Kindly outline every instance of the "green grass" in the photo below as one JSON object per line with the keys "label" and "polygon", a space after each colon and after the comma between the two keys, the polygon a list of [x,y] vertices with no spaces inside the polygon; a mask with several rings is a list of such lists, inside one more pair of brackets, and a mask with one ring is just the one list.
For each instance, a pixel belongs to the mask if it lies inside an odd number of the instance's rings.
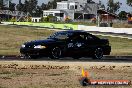
{"label": "green grass", "polygon": [[[19,50],[22,44],[27,41],[35,40],[40,39],[44,39],[54,32],[53,30],[39,29],[37,29],[29,27],[18,27],[4,26],[0,26],[0,55],[20,55]],[[112,47],[112,50],[111,55],[132,55],[132,40],[119,38],[108,37],[104,37],[100,36],[102,38],[108,38]]]}

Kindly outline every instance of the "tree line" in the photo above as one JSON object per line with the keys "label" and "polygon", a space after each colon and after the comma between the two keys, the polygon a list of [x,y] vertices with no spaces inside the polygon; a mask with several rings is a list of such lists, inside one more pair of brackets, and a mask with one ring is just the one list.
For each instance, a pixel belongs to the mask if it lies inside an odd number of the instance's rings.
{"label": "tree line", "polygon": [[[4,0],[0,0],[0,9],[3,10],[3,9],[5,10],[9,10],[13,11],[16,10],[25,12],[29,12],[31,15],[32,16],[42,16],[43,12],[42,12],[43,10],[54,9],[57,7],[57,2],[66,1],[68,0],[52,0],[47,3],[48,4],[42,3],[39,7],[38,2],[38,0],[24,0],[24,3],[22,3],[22,0],[19,0],[19,3],[17,4],[12,2],[12,0],[9,0],[9,5],[7,6],[4,5]],[[107,3],[107,9],[105,6],[101,1],[101,0],[99,1],[99,5],[106,10],[111,13],[117,13],[119,10],[122,4],[123,3],[121,3],[118,1],[115,2],[114,0],[108,0]],[[126,0],[127,5],[132,7],[132,0]],[[120,17],[122,14],[125,14],[125,11],[124,11],[120,13]],[[88,2],[90,2],[93,0],[88,0]]]}

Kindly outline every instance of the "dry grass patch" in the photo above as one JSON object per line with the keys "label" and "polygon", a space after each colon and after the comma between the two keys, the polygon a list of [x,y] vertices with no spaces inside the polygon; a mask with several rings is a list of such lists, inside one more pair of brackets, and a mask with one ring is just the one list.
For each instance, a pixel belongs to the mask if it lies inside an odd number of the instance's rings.
{"label": "dry grass patch", "polygon": [[109,39],[110,44],[112,49],[111,55],[115,55],[119,56],[122,55],[120,56],[125,55],[132,55],[132,40],[130,39],[122,38],[116,37],[112,37],[104,36],[106,37],[100,36],[98,37],[102,38],[106,38]]}
{"label": "dry grass patch", "polygon": [[[13,64],[14,62],[7,61],[5,62],[1,62],[0,71],[0,84],[2,88],[43,88],[83,88],[79,83],[79,78],[82,77],[81,74],[81,69],[84,65],[84,69],[88,71],[91,79],[108,79],[112,80],[117,79],[124,79],[132,81],[132,66],[129,62],[129,64],[117,63],[104,63],[104,64],[101,62],[95,65],[95,63],[87,62],[60,62],[55,62],[57,61],[51,62],[50,63],[47,61],[33,62],[29,61],[27,64],[27,61],[23,62],[20,61],[15,64]],[[128,86],[87,86],[86,88],[127,88],[131,88],[132,86],[132,85]],[[50,68],[53,67],[63,67],[64,65],[64,63],[68,68],[64,69],[66,68],[61,69],[59,68]],[[32,67],[36,67],[37,65],[37,68],[30,68]],[[26,66],[28,68],[22,68]],[[46,68],[44,67],[47,66]],[[31,64],[28,64],[29,63]]]}
{"label": "dry grass patch", "polygon": [[48,36],[54,32],[55,31],[50,31],[45,29],[43,30],[38,29],[34,28],[24,27],[25,28],[18,27],[4,26],[0,26],[0,54],[3,55],[13,55],[11,54],[16,55],[20,54],[19,53],[19,49],[21,45],[22,44],[27,41],[35,40],[40,39],[44,39]]}
{"label": "dry grass patch", "polygon": [[122,23],[114,23],[113,26],[115,28],[132,28],[132,24]]}

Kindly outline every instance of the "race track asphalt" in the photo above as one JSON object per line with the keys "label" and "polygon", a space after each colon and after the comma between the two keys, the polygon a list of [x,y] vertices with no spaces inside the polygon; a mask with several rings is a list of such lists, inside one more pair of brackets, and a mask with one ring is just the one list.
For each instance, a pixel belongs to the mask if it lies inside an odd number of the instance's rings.
{"label": "race track asphalt", "polygon": [[125,63],[132,63],[132,56],[104,56],[103,59],[98,60],[86,57],[83,57],[78,59],[74,59],[70,57],[66,57],[58,59],[51,59],[48,57],[41,57],[34,59],[30,58],[32,59],[21,58],[23,57],[17,56],[0,56],[0,61],[53,61],[68,62],[110,62]]}

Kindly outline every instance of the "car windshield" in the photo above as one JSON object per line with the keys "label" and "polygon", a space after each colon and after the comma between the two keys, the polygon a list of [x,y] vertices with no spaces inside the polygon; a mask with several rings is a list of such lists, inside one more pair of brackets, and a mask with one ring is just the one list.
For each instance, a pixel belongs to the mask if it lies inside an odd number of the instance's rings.
{"label": "car windshield", "polygon": [[72,33],[62,32],[57,32],[55,33],[49,37],[47,38],[49,39],[53,39],[64,40],[68,39],[71,34]]}

